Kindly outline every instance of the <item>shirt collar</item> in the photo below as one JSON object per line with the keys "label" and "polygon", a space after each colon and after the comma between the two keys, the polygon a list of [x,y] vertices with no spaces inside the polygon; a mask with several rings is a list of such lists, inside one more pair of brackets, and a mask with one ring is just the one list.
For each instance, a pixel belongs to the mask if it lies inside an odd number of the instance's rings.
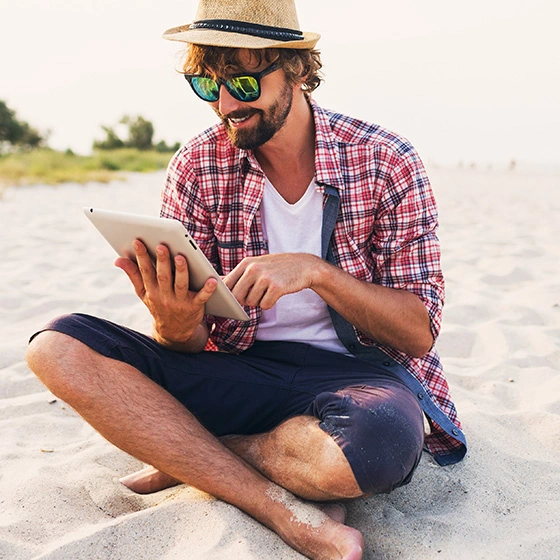
{"label": "shirt collar", "polygon": [[315,178],[318,185],[321,186],[329,185],[341,191],[345,189],[344,181],[339,162],[339,145],[335,138],[326,112],[322,109],[312,100],[309,101],[313,112],[316,133],[315,144]]}

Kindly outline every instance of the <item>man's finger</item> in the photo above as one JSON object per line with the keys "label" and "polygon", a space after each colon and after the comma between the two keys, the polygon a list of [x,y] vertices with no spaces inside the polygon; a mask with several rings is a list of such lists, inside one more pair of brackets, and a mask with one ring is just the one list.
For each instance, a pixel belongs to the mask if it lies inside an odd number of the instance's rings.
{"label": "man's finger", "polygon": [[181,255],[177,255],[174,260],[175,266],[175,275],[174,286],[175,294],[177,298],[184,301],[188,297],[189,291],[189,275],[188,266],[185,257]]}
{"label": "man's finger", "polygon": [[201,290],[197,292],[193,300],[196,303],[202,305],[206,303],[215,291],[219,281],[215,278],[211,277],[205,283]]}
{"label": "man's finger", "polygon": [[243,275],[247,266],[249,263],[249,258],[245,258],[232,270],[223,279],[224,282],[229,289],[232,290]]}
{"label": "man's finger", "polygon": [[258,304],[263,310],[267,310],[272,308],[277,302],[281,295],[278,290],[269,289],[264,292],[260,298]]}
{"label": "man's finger", "polygon": [[256,263],[253,263],[246,267],[242,275],[237,280],[234,285],[230,289],[235,297],[240,303],[252,306],[256,306],[260,304],[260,300],[268,289],[272,281],[270,274]]}
{"label": "man's finger", "polygon": [[115,266],[119,268],[125,272],[133,285],[136,294],[142,299],[144,298],[146,292],[143,279],[141,274],[135,262],[128,258],[123,257],[119,257],[114,261]]}
{"label": "man's finger", "polygon": [[137,239],[132,242],[135,253],[138,267],[138,268],[142,277],[145,288],[148,291],[152,291],[157,288],[156,276],[154,266],[151,258],[144,244],[139,240]]}
{"label": "man's finger", "polygon": [[158,245],[156,249],[156,278],[158,286],[162,296],[167,297],[173,294],[173,272],[171,264],[171,260],[169,250],[165,245]]}
{"label": "man's finger", "polygon": [[244,304],[253,307],[259,306],[264,309],[268,309],[272,307],[276,302],[278,298],[277,296],[273,296],[273,290],[266,286],[256,286],[255,284],[246,297]]}

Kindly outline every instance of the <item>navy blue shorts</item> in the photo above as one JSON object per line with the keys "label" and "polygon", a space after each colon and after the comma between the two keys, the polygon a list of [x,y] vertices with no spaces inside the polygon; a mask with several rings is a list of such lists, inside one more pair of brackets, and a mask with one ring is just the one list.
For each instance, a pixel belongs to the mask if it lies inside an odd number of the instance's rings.
{"label": "navy blue shorts", "polygon": [[413,393],[391,371],[361,361],[352,357],[315,348],[307,344],[292,342],[257,342],[249,349],[238,355],[219,352],[187,354],[167,350],[150,337],[102,319],[80,314],[62,316],[48,324],[44,330],[54,330],[72,336],[103,355],[132,365],[172,394],[211,432],[217,436],[232,434],[253,434],[267,432],[285,420],[296,415],[311,415],[319,419],[321,428],[335,440],[344,453],[363,492],[367,494],[388,492],[409,482],[421,456],[424,434],[422,412]]}

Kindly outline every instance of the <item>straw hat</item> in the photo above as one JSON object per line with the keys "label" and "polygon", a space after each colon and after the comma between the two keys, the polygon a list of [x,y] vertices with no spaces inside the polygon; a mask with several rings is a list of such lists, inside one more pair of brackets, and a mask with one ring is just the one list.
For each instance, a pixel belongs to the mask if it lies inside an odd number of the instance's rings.
{"label": "straw hat", "polygon": [[237,48],[284,48],[307,49],[313,48],[320,37],[319,33],[301,32],[296,11],[294,0],[200,0],[194,23],[169,29],[162,35],[165,39],[203,45]]}

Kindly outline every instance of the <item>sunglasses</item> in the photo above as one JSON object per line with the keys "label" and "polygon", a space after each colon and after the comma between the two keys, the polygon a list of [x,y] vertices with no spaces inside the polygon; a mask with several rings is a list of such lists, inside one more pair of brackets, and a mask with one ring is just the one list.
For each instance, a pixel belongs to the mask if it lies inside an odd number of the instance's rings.
{"label": "sunglasses", "polygon": [[260,80],[267,75],[277,70],[280,66],[277,61],[260,72],[256,73],[246,73],[234,75],[226,79],[215,79],[202,75],[185,74],[184,76],[191,86],[196,95],[203,100],[207,102],[214,102],[219,99],[220,91],[220,86],[224,85],[231,96],[240,101],[245,102],[252,102],[257,100],[261,94],[261,87]]}

